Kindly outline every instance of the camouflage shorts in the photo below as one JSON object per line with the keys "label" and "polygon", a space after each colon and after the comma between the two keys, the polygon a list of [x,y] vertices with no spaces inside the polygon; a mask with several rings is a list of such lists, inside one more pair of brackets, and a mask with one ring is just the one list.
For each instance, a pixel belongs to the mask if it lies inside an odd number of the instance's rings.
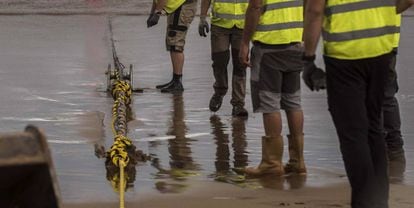
{"label": "camouflage shorts", "polygon": [[168,15],[167,20],[166,47],[168,51],[180,51],[180,52],[184,51],[185,40],[188,29],[195,16],[197,8],[197,1],[186,2],[180,7],[173,13]]}

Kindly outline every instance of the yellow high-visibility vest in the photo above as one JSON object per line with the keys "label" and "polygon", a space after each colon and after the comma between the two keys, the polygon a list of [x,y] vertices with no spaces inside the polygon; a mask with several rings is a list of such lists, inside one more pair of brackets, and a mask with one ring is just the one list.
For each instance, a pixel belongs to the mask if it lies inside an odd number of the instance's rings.
{"label": "yellow high-visibility vest", "polygon": [[324,41],[324,54],[329,57],[341,59],[353,60],[376,57],[391,52],[398,42],[400,26],[396,12],[395,4],[395,0],[327,0],[324,16],[323,29],[322,33]]}
{"label": "yellow high-visibility vest", "polygon": [[[172,13],[182,5],[186,0],[167,0],[167,2],[164,8],[164,10],[165,10],[167,14],[171,14]],[[158,0],[155,0],[155,2],[158,2]]]}
{"label": "yellow high-visibility vest", "polygon": [[255,32],[253,36],[253,41],[258,41],[262,43],[273,45],[280,44],[285,44],[295,42],[302,42],[303,26],[303,0],[263,0],[263,12],[261,16]]}
{"label": "yellow high-visibility vest", "polygon": [[[392,47],[397,48],[398,48],[400,40],[400,34],[399,30],[396,34],[395,32],[394,42],[394,46]],[[401,14],[397,14],[396,21],[396,27],[400,28],[401,24]]]}
{"label": "yellow high-visibility vest", "polygon": [[226,28],[231,28],[235,26],[240,29],[244,29],[244,24],[245,14],[248,6],[249,0],[212,0],[212,5],[211,24],[221,27]]}

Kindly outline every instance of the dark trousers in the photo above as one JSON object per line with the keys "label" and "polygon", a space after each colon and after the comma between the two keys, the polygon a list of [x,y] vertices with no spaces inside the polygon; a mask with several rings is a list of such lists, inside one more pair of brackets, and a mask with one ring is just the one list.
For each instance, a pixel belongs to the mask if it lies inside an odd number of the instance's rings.
{"label": "dark trousers", "polygon": [[388,208],[389,187],[388,183],[386,147],[381,116],[384,97],[384,86],[390,69],[391,61],[391,53],[374,58],[355,60],[342,60],[325,57],[327,80],[328,106],[340,141],[340,149],[342,154],[346,172],[352,189],[352,198],[351,202],[352,208]]}
{"label": "dark trousers", "polygon": [[403,140],[401,134],[401,124],[399,106],[398,102],[395,96],[398,90],[397,76],[396,69],[396,55],[394,52],[392,55],[392,60],[390,69],[390,74],[388,77],[387,82],[385,86],[385,97],[383,107],[384,124],[384,128],[386,135],[386,140],[388,148],[388,153],[397,152],[403,152]]}
{"label": "dark trousers", "polygon": [[403,147],[404,142],[401,133],[401,123],[399,106],[398,101],[395,96],[398,91],[398,87],[396,67],[396,57],[397,53],[396,51],[392,53],[391,69],[385,87],[385,97],[383,105],[383,121],[384,127],[385,139],[387,146],[387,152],[389,164],[389,174],[391,182],[397,182],[402,181],[405,170],[406,162],[405,155]]}
{"label": "dark trousers", "polygon": [[[244,106],[245,102],[246,86],[246,67],[242,66],[240,62],[238,57],[242,34],[243,30],[235,27],[229,29],[227,28],[223,28],[218,26],[212,25],[211,28],[211,41],[212,59],[213,63],[212,65],[214,73],[215,80],[214,87],[215,94],[223,96],[227,93],[228,87],[228,74],[227,67],[230,60],[230,54],[232,61],[233,66],[232,77],[232,98],[230,102],[234,106]],[[230,51],[230,47],[231,49],[231,54]]]}

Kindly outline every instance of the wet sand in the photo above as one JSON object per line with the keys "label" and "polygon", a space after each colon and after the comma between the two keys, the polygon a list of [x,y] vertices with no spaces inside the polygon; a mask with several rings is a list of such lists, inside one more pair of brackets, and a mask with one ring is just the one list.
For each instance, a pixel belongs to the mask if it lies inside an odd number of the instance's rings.
{"label": "wet sand", "polygon": [[[347,183],[333,184],[321,187],[308,187],[295,190],[285,191],[269,189],[243,189],[235,187],[231,185],[225,185],[212,182],[198,183],[192,190],[182,194],[168,194],[143,197],[145,199],[139,200],[129,199],[125,207],[166,208],[176,207],[189,208],[201,208],[220,207],[243,208],[261,208],[280,207],[303,208],[333,208],[338,207],[345,208],[349,208],[350,189]],[[391,194],[389,204],[391,208],[409,208],[413,207],[412,195],[414,194],[414,189],[410,187],[398,185],[391,185]],[[87,202],[89,203],[69,204],[65,204],[64,208],[104,208],[117,207],[118,203]]]}
{"label": "wet sand", "polygon": [[120,1],[116,0],[36,0],[35,2],[31,0],[0,0],[0,14],[17,15],[38,14],[59,15],[82,14],[105,14],[109,13],[116,14],[126,14],[130,15],[147,14],[152,3],[152,0],[124,0]]}
{"label": "wet sand", "polygon": [[[250,113],[249,120],[232,119],[231,115],[230,96],[226,96],[221,110],[215,114],[210,113],[207,105],[212,92],[213,83],[210,56],[209,39],[198,37],[196,19],[191,27],[187,41],[184,83],[185,91],[182,96],[163,94],[154,89],[155,85],[169,80],[171,72],[168,53],[164,49],[165,20],[161,18],[160,25],[150,29],[145,28],[145,16],[114,16],[113,23],[117,51],[123,64],[134,64],[135,86],[145,88],[144,93],[134,95],[133,106],[135,120],[129,123],[129,135],[139,149],[158,161],[138,164],[131,185],[126,194],[126,207],[345,207],[349,206],[349,187],[344,172],[335,131],[327,110],[325,92],[312,93],[305,87],[302,92],[305,115],[305,156],[309,173],[306,179],[276,178],[264,181],[254,180],[234,181],[232,168],[248,165],[256,165],[260,160],[260,138],[263,133],[260,115],[251,113],[250,87],[246,99],[246,106]],[[103,161],[94,155],[94,145],[99,144],[108,148],[112,143],[112,134],[110,130],[110,118],[113,99],[106,94],[104,72],[111,58],[106,15],[40,16],[36,15],[16,16],[1,16],[0,26],[5,29],[0,31],[0,44],[5,49],[0,51],[0,93],[1,97],[0,120],[0,131],[20,131],[30,122],[45,130],[48,137],[58,177],[64,207],[118,207],[118,196],[107,180]],[[414,31],[414,17],[407,17],[403,27],[403,33],[398,64],[400,79],[400,91],[398,95],[403,119],[403,133],[406,139],[407,171],[403,183],[391,186],[390,207],[414,207],[414,201],[410,196],[414,194],[414,164],[411,159],[414,155],[414,131],[411,127],[414,123],[414,77],[412,66],[412,55]],[[319,54],[317,62],[322,62]]]}

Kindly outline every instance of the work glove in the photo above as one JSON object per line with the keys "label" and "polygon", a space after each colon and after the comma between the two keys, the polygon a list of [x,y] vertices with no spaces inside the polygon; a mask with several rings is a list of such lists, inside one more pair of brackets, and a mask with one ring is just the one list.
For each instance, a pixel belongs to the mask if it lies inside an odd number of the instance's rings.
{"label": "work glove", "polygon": [[158,24],[159,19],[161,14],[161,12],[157,12],[155,13],[151,13],[148,18],[147,21],[147,28],[151,27],[157,24]]}
{"label": "work glove", "polygon": [[210,31],[209,25],[206,19],[206,16],[200,16],[200,20],[198,28],[199,32],[199,35],[205,37],[207,37],[207,33],[209,33],[209,29]]}
{"label": "work glove", "polygon": [[320,68],[319,68],[315,65],[314,60],[306,60],[306,58],[304,58],[304,70],[302,76],[303,79],[305,83],[312,91],[316,90],[317,91],[324,89],[326,89],[326,75],[324,71]]}

